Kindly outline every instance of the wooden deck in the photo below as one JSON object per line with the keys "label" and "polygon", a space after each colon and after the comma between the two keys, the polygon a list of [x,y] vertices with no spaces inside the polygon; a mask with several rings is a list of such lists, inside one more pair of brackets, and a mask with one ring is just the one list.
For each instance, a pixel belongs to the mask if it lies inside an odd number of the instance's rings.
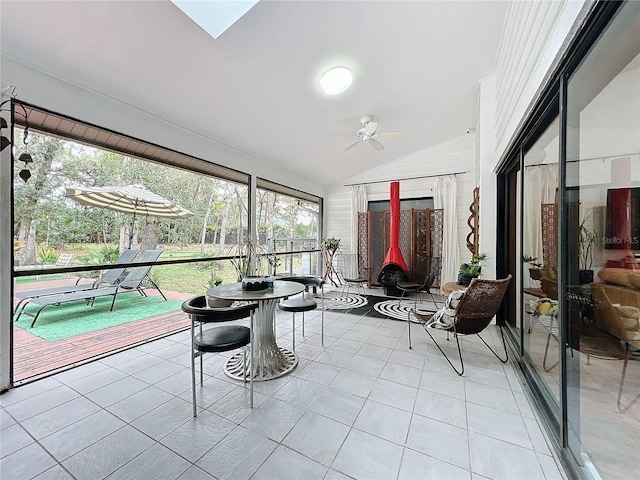
{"label": "wooden deck", "polygon": [[[17,382],[55,370],[76,364],[104,354],[183,330],[189,327],[189,319],[181,310],[156,316],[53,342],[47,341],[20,328],[13,328],[13,381]],[[37,288],[32,284],[16,285],[16,291],[23,291],[31,289],[54,287],[54,282],[37,282]],[[183,301],[193,295],[163,291],[168,299]],[[156,291],[149,289],[147,295],[156,295]],[[56,285],[64,284],[57,280]]]}

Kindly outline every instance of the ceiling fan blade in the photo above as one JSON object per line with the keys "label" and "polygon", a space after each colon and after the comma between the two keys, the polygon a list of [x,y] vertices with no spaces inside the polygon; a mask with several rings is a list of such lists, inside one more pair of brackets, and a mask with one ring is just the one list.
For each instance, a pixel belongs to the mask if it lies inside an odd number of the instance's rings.
{"label": "ceiling fan blade", "polygon": [[351,149],[357,145],[361,143],[361,141],[359,140],[349,145],[342,150],[343,152],[347,151]]}
{"label": "ceiling fan blade", "polygon": [[388,131],[386,132],[382,132],[378,133],[378,136],[383,137],[392,137],[404,135],[405,132],[403,131]]}
{"label": "ceiling fan blade", "polygon": [[368,135],[373,135],[375,132],[377,128],[378,124],[374,122],[370,121],[365,125],[364,129],[367,136]]}
{"label": "ceiling fan blade", "polygon": [[373,138],[370,138],[368,142],[373,148],[379,151],[385,148],[384,147],[378,140],[377,140]]}

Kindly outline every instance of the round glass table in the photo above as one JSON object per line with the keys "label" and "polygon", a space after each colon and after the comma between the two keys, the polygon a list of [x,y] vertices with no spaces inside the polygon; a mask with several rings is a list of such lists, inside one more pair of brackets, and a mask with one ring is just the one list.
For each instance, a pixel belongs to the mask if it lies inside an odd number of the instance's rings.
{"label": "round glass table", "polygon": [[[273,288],[257,291],[246,291],[242,289],[242,283],[223,285],[207,289],[207,297],[237,301],[255,302],[259,305],[255,313],[253,338],[254,362],[250,367],[254,377],[254,381],[263,381],[277,378],[292,371],[298,365],[298,356],[290,350],[277,345],[275,333],[275,310],[280,299],[298,294],[304,291],[305,285],[295,282],[275,280]],[[239,352],[230,358],[226,363],[224,371],[229,377],[243,381],[247,378],[243,369],[243,353]]]}

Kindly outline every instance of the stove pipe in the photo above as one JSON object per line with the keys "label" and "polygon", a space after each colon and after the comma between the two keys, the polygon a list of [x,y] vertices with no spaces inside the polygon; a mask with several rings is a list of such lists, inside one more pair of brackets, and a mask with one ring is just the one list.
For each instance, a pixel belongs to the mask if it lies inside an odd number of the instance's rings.
{"label": "stove pipe", "polygon": [[400,212],[399,182],[392,182],[390,185],[390,235],[389,248],[386,255],[378,276],[378,282],[384,286],[385,294],[395,296],[400,296],[402,292],[396,286],[397,281],[405,281],[410,279],[408,271],[399,246]]}
{"label": "stove pipe", "polygon": [[400,207],[399,182],[392,182],[390,185],[390,235],[389,248],[383,263],[383,267],[389,264],[396,264],[403,272],[408,272],[408,269],[403,258],[399,245],[400,217]]}

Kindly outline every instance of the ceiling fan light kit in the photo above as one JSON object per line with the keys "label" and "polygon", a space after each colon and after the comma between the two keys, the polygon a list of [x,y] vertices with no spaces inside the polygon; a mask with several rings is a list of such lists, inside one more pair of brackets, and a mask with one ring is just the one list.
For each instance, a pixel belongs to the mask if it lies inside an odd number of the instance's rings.
{"label": "ceiling fan light kit", "polygon": [[403,134],[404,132],[397,131],[391,132],[383,132],[377,133],[378,124],[372,121],[371,116],[365,115],[360,118],[360,123],[364,126],[359,129],[356,135],[358,140],[344,148],[343,151],[349,150],[359,144],[366,142],[378,151],[384,149],[384,146],[376,139],[382,136],[390,136]]}

